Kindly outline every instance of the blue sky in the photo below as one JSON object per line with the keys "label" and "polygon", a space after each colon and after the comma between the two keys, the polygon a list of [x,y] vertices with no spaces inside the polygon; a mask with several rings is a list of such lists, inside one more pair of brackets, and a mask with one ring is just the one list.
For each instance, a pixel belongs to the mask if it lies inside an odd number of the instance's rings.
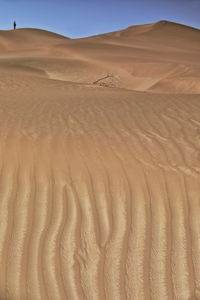
{"label": "blue sky", "polygon": [[13,20],[16,20],[18,27],[29,27],[40,28],[52,31],[74,38],[87,36],[121,29],[132,25],[149,23],[164,19],[189,25],[200,28],[200,0],[112,0],[61,0],[0,0],[0,29],[11,29]]}

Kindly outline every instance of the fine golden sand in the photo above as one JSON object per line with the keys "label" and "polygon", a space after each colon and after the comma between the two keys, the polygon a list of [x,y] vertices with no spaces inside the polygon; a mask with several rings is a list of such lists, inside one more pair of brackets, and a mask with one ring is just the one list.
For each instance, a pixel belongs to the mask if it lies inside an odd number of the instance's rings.
{"label": "fine golden sand", "polygon": [[130,27],[124,30],[88,38],[72,40],[53,33],[35,29],[20,29],[13,31],[0,31],[0,300],[200,300],[200,30],[165,21],[153,24]]}

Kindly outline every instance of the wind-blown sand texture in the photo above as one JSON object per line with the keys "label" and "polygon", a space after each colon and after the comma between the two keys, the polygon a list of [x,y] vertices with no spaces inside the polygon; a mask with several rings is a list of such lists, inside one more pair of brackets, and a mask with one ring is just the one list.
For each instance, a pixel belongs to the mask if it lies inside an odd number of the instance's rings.
{"label": "wind-blown sand texture", "polygon": [[121,31],[88,38],[73,40],[52,33],[34,29],[21,29],[14,31],[0,31],[0,300],[173,300],[200,300],[200,31],[195,29],[169,22],[162,21],[155,24],[131,27]]}

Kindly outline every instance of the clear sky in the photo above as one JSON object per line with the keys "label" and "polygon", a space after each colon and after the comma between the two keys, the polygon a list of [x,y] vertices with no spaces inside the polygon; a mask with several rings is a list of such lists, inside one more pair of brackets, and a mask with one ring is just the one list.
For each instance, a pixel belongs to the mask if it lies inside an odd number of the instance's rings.
{"label": "clear sky", "polygon": [[100,0],[14,0],[0,0],[0,29],[11,29],[13,20],[16,20],[18,27],[29,27],[40,28],[56,32],[73,38],[86,36],[118,30],[132,25],[150,23],[158,21],[163,19],[185,24],[200,28],[200,0]]}

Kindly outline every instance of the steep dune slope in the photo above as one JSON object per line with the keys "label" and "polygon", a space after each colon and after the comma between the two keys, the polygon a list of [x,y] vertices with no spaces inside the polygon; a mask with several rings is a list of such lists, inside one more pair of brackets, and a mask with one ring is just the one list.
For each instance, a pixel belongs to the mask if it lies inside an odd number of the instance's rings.
{"label": "steep dune slope", "polygon": [[[138,28],[132,28],[128,38],[115,33],[78,40],[72,40],[49,33],[33,30],[17,31],[4,36],[0,41],[9,40],[12,49],[0,51],[0,300],[169,300],[200,300],[200,106],[199,83],[198,41],[195,32],[191,49],[168,48],[163,46],[156,50],[145,35],[151,34],[161,36],[163,25],[153,24]],[[25,40],[28,31],[29,45],[18,44],[17,39]],[[181,27],[184,35],[190,37],[190,28]],[[167,27],[181,26],[167,23]],[[178,80],[184,80],[180,86]]]}
{"label": "steep dune slope", "polygon": [[[199,30],[182,25],[165,21],[162,21],[157,23],[139,26],[133,26],[124,30],[77,41],[75,41],[75,45],[80,47],[85,55],[97,58],[103,62],[116,67],[116,73],[120,79],[120,86],[130,89],[139,90],[147,90],[153,88],[154,92],[160,92],[160,85],[157,83],[162,83],[162,92],[168,92],[170,87],[170,92],[175,92],[182,93],[182,87],[178,83],[187,76],[188,80],[193,84],[185,85],[184,93],[199,93],[199,78],[200,74],[199,69],[199,63],[200,59],[199,52],[200,45],[199,34]],[[190,70],[196,70],[195,76],[190,75]],[[165,79],[169,83],[165,88]],[[178,82],[175,89],[173,82]]]}

